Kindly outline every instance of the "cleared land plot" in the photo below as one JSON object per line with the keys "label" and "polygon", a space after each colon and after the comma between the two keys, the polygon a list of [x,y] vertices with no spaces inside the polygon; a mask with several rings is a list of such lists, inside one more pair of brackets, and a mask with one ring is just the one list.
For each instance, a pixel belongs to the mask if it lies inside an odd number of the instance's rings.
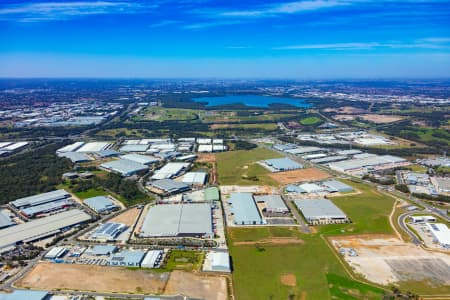
{"label": "cleared land plot", "polygon": [[357,256],[344,255],[344,259],[356,273],[360,274],[367,280],[380,284],[386,285],[394,283],[398,284],[400,288],[423,294],[439,293],[448,294],[450,291],[450,255],[436,252],[427,251],[410,243],[406,243],[393,236],[387,235],[359,235],[355,236],[330,237],[331,242],[337,250],[342,247],[347,248],[351,248],[356,251]]}
{"label": "cleared land plot", "polygon": [[196,162],[201,163],[216,162],[216,155],[213,153],[198,153],[197,156]]}
{"label": "cleared land plot", "polygon": [[164,294],[169,295],[186,295],[192,298],[215,300],[223,300],[228,299],[227,286],[227,281],[225,277],[201,275],[180,271],[173,271],[170,275]]}
{"label": "cleared land plot", "polygon": [[39,263],[28,273],[16,283],[17,287],[45,290],[71,290],[126,293],[146,293],[151,294],[163,292],[170,273],[152,273],[141,270],[129,270],[124,268],[89,265],[67,264]]}
{"label": "cleared land plot", "polygon": [[389,115],[369,114],[365,114],[367,115],[363,115],[360,117],[364,120],[378,124],[392,123],[393,122],[399,121],[404,119],[406,117],[395,115]]}
{"label": "cleared land plot", "polygon": [[282,185],[286,184],[309,181],[317,181],[325,179],[331,177],[329,174],[315,168],[309,168],[305,169],[301,169],[283,172],[272,173],[268,175]]}
{"label": "cleared land plot", "polygon": [[307,117],[300,120],[300,124],[305,125],[314,125],[318,123],[322,122],[322,119],[318,117],[312,116],[314,117]]}
{"label": "cleared land plot", "polygon": [[123,213],[118,215],[110,220],[110,222],[115,222],[125,224],[131,227],[136,223],[137,218],[139,215],[140,210],[136,208],[132,208]]}
{"label": "cleared land plot", "polygon": [[240,129],[238,128],[247,129],[258,129],[272,131],[272,130],[276,130],[278,127],[276,123],[258,123],[254,124],[214,124],[210,125],[211,130],[224,129]]}
{"label": "cleared land plot", "polygon": [[264,185],[277,186],[277,182],[268,175],[269,171],[257,163],[258,161],[273,158],[278,158],[282,156],[276,152],[262,148],[257,148],[247,151],[249,150],[230,151],[216,154],[218,175],[218,180],[221,185]]}
{"label": "cleared land plot", "polygon": [[[260,228],[237,228],[229,229],[230,249],[234,268],[233,275],[233,285],[236,299],[319,299],[323,300],[332,299],[381,299],[382,290],[352,280],[348,276],[339,261],[325,241],[317,235],[301,235],[297,228],[275,227]],[[285,239],[300,241],[299,243],[279,244],[276,241]],[[271,240],[275,243],[267,242]]]}

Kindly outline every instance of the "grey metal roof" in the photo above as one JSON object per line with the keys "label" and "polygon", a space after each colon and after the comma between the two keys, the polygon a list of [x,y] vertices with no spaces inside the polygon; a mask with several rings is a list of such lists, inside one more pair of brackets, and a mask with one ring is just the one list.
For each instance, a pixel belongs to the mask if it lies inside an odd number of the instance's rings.
{"label": "grey metal roof", "polygon": [[8,215],[4,214],[1,210],[0,213],[0,228],[7,227],[15,224]]}
{"label": "grey metal roof", "polygon": [[102,239],[113,240],[124,231],[129,227],[124,224],[111,222],[108,222],[101,225],[91,234],[91,238],[96,239]]}
{"label": "grey metal roof", "polygon": [[262,224],[262,219],[260,215],[257,207],[254,201],[251,193],[231,193],[228,201],[232,206],[231,210],[234,216],[234,222],[237,224]]}
{"label": "grey metal roof", "polygon": [[275,168],[277,170],[291,170],[303,168],[303,165],[300,164],[288,158],[277,158],[273,159],[269,159],[264,161],[264,163],[271,167]]}
{"label": "grey metal roof", "polygon": [[31,196],[17,199],[17,200],[11,202],[11,204],[18,208],[20,208],[28,206],[34,206],[49,202],[55,201],[67,198],[71,196],[69,193],[62,189],[61,189],[49,192]]}
{"label": "grey metal roof", "polygon": [[145,152],[149,147],[149,145],[143,144],[136,144],[138,145],[128,144],[130,145],[125,145],[120,148],[120,151],[125,152]]}
{"label": "grey metal roof", "polygon": [[61,153],[58,153],[59,158],[60,157],[64,157],[69,159],[74,163],[83,162],[92,160],[90,157],[83,153],[77,152],[65,152]]}
{"label": "grey metal roof", "polygon": [[90,207],[92,209],[97,212],[101,212],[114,209],[118,207],[117,206],[109,197],[105,196],[95,196],[97,197],[92,197],[84,200],[84,203]]}
{"label": "grey metal roof", "polygon": [[78,224],[90,220],[91,218],[88,214],[78,209],[73,209],[49,216],[24,223],[1,230],[0,231],[0,249],[10,246],[20,241],[31,241],[37,238],[45,236],[49,234],[58,232],[60,229]]}
{"label": "grey metal roof", "polygon": [[156,158],[151,156],[136,154],[125,154],[127,155],[122,155],[120,158],[129,160],[137,162],[142,164],[149,165],[147,164],[157,163],[159,160]]}
{"label": "grey metal roof", "polygon": [[346,218],[345,213],[334,204],[334,203],[327,199],[306,199],[302,200],[294,200],[294,202],[297,207],[302,213],[306,219],[334,218]]}
{"label": "grey metal roof", "polygon": [[113,245],[94,245],[94,246],[86,251],[87,254],[94,255],[107,255],[113,253],[117,250],[117,247]]}
{"label": "grey metal roof", "polygon": [[110,258],[109,263],[113,265],[117,263],[119,265],[140,265],[140,264],[143,259],[145,255],[145,252],[141,251],[137,251],[123,250],[123,251],[116,253]]}
{"label": "grey metal roof", "polygon": [[0,293],[0,300],[25,300],[23,299],[30,300],[41,300],[45,299],[48,294],[49,293],[45,291],[41,291],[21,290],[15,290],[11,293]]}
{"label": "grey metal roof", "polygon": [[28,216],[32,216],[40,213],[44,213],[60,209],[64,207],[70,206],[74,204],[73,203],[67,199],[63,199],[61,200],[55,201],[42,204],[22,209],[21,212]]}
{"label": "grey metal roof", "polygon": [[352,191],[353,191],[353,188],[350,186],[339,181],[335,180],[327,180],[329,181],[324,181],[322,184],[328,188],[328,190],[334,190],[339,192]]}
{"label": "grey metal roof", "polygon": [[151,185],[154,187],[167,192],[169,193],[173,193],[178,191],[182,191],[190,189],[189,185],[183,182],[180,182],[169,179],[160,179],[162,180],[157,180],[152,182]]}
{"label": "grey metal roof", "polygon": [[196,235],[213,235],[211,206],[209,204],[201,203],[194,203],[192,204],[173,204],[157,205],[150,208],[144,220],[141,231],[141,236],[146,237],[150,237],[187,235],[191,234]]}
{"label": "grey metal roof", "polygon": [[203,172],[189,172],[185,174],[182,179],[182,182],[189,184],[205,184],[207,177],[207,173]]}
{"label": "grey metal roof", "polygon": [[376,156],[358,159],[353,159],[337,162],[330,164],[330,167],[333,167],[345,170],[357,169],[367,167],[380,165],[394,163],[402,162],[407,160],[402,158],[389,155],[384,155],[382,156]]}
{"label": "grey metal roof", "polygon": [[121,174],[126,176],[131,175],[135,173],[140,171],[147,170],[148,166],[145,165],[134,161],[123,159],[118,159],[120,160],[115,160],[101,164],[100,166],[104,168]]}
{"label": "grey metal roof", "polygon": [[267,208],[273,210],[288,210],[287,206],[286,205],[280,195],[263,195],[259,196],[254,196],[255,201],[259,202],[263,202],[265,203]]}
{"label": "grey metal roof", "polygon": [[328,156],[320,158],[311,159],[311,162],[316,163],[326,163],[330,162],[341,161],[347,159],[347,157],[345,156],[335,155],[337,156]]}

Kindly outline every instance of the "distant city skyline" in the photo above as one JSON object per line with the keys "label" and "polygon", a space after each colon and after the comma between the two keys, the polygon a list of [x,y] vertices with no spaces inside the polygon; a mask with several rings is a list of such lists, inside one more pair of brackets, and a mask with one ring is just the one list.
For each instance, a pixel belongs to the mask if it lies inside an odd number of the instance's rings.
{"label": "distant city skyline", "polygon": [[378,1],[362,0],[251,1],[166,0],[144,1],[109,0],[99,1],[6,1],[0,3],[0,77],[95,77],[118,78],[283,78],[306,79],[361,78],[450,78],[450,1],[424,1],[418,0],[396,1],[382,0]]}

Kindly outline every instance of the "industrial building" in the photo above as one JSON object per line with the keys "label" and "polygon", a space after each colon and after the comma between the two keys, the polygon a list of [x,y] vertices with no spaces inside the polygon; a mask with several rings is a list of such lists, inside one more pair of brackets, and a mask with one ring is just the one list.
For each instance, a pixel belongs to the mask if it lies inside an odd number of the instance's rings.
{"label": "industrial building", "polygon": [[149,145],[143,144],[129,144],[121,147],[120,150],[122,152],[146,152],[149,147]]}
{"label": "industrial building", "polygon": [[23,299],[30,300],[48,300],[49,296],[48,292],[44,291],[23,290],[14,290],[10,293],[0,293],[0,300],[25,300]]}
{"label": "industrial building", "polygon": [[5,228],[11,226],[16,224],[12,221],[12,220],[10,215],[7,214],[1,210],[0,211],[0,229]]}
{"label": "industrial building", "polygon": [[192,203],[188,204],[172,204],[158,205],[151,207],[146,215],[139,234],[140,237],[192,237],[213,238],[214,235],[212,217],[212,209],[210,204],[202,203]]}
{"label": "industrial building", "polygon": [[204,185],[207,181],[207,173],[205,172],[188,172],[183,176],[182,181],[184,183],[191,185],[199,186]]}
{"label": "industrial building", "polygon": [[188,163],[170,162],[165,165],[160,169],[156,171],[154,175],[151,178],[154,180],[165,179],[169,179],[177,176],[187,169],[188,168],[190,164]]}
{"label": "industrial building", "polygon": [[284,152],[296,155],[300,155],[318,153],[324,151],[326,151],[326,149],[312,146],[305,146],[301,147],[297,146],[297,147],[290,149],[288,149],[284,150]]}
{"label": "industrial building", "polygon": [[65,229],[91,220],[91,216],[84,212],[78,209],[73,209],[46,217],[38,219],[7,228],[0,231],[0,253],[15,245],[22,242],[30,242],[44,238],[58,233]]}
{"label": "industrial building", "polygon": [[276,158],[274,159],[270,159],[262,161],[262,164],[271,171],[274,172],[287,171],[291,170],[302,169],[303,167],[304,166],[288,158]]}
{"label": "industrial building", "polygon": [[437,221],[436,217],[427,215],[428,216],[409,216],[409,220],[413,223],[431,222],[435,222]]}
{"label": "industrial building", "polygon": [[187,191],[191,189],[189,185],[183,182],[173,181],[175,180],[169,179],[160,179],[162,180],[157,180],[150,183],[149,188],[150,191],[159,195],[171,195],[181,193]]}
{"label": "industrial building", "polygon": [[74,152],[84,145],[86,143],[82,142],[76,142],[65,146],[61,148],[56,151],[57,153]]}
{"label": "industrial building", "polygon": [[111,143],[107,142],[88,142],[75,151],[78,152],[80,152],[91,153],[103,151],[109,149],[112,145]]}
{"label": "industrial building", "polygon": [[354,189],[350,186],[339,181],[335,180],[330,180],[322,182],[322,184],[327,190],[327,191],[331,193],[336,192],[352,192],[353,190]]}
{"label": "industrial building", "polygon": [[105,170],[118,173],[126,177],[133,175],[139,172],[148,170],[149,168],[148,166],[134,161],[123,159],[118,159],[120,160],[115,160],[101,164],[99,168],[105,169]]}
{"label": "industrial building", "polygon": [[67,248],[63,247],[55,247],[53,248],[45,254],[44,258],[49,259],[56,259],[61,257],[67,252]]}
{"label": "industrial building", "polygon": [[132,161],[146,165],[150,165],[158,162],[160,161],[156,158],[151,156],[146,155],[132,154],[128,154],[120,156],[121,159],[131,160]]}
{"label": "industrial building", "polygon": [[432,235],[433,237],[434,242],[438,244],[443,248],[448,249],[450,249],[450,231],[446,224],[438,223],[426,223],[427,228]]}
{"label": "industrial building", "polygon": [[231,193],[228,202],[231,206],[231,211],[234,220],[234,224],[239,225],[257,225],[264,224],[257,207],[254,201],[253,197],[251,193]]}
{"label": "industrial building", "polygon": [[285,214],[289,212],[289,210],[280,195],[261,195],[259,196],[254,196],[255,201],[258,203],[264,203],[265,207],[262,211],[269,213],[280,213]]}
{"label": "industrial building", "polygon": [[69,198],[72,196],[69,193],[62,189],[58,190],[31,196],[20,198],[9,203],[12,205],[16,208],[19,209],[35,206],[40,205],[46,203],[53,202]]}
{"label": "industrial building", "polygon": [[332,224],[341,223],[345,223],[350,222],[348,218],[334,203],[327,199],[307,199],[303,200],[293,200],[296,206],[300,211],[303,215],[307,222],[311,225]]}
{"label": "industrial building", "polygon": [[163,258],[164,252],[161,250],[149,250],[145,255],[145,256],[141,263],[141,267],[144,268],[154,268],[159,266]]}
{"label": "industrial building", "polygon": [[444,177],[434,177],[432,181],[436,189],[439,194],[443,194],[450,193],[450,178]]}
{"label": "industrial building", "polygon": [[112,245],[95,245],[85,251],[85,254],[91,256],[108,256],[117,252],[118,248],[116,246]]}
{"label": "industrial building", "polygon": [[120,223],[108,222],[103,224],[102,224],[90,235],[89,239],[105,242],[114,241],[116,240],[118,236],[128,229],[127,225]]}
{"label": "industrial building", "polygon": [[136,267],[140,267],[143,259],[145,255],[145,252],[141,251],[137,251],[123,250],[123,251],[113,254],[109,260],[109,265],[112,266],[119,266]]}
{"label": "industrial building", "polygon": [[94,160],[93,159],[84,153],[74,152],[64,152],[56,154],[60,157],[63,157],[71,160],[73,164],[74,163],[79,163],[86,162]]}
{"label": "industrial building", "polygon": [[364,174],[370,171],[387,169],[399,167],[406,166],[410,164],[407,160],[400,157],[393,156],[389,155],[384,155],[380,156],[376,155],[377,156],[356,159],[352,159],[336,162],[330,163],[329,167],[333,170],[344,173],[355,175],[359,175]]}
{"label": "industrial building", "polygon": [[111,212],[120,208],[117,204],[114,203],[109,196],[95,196],[97,197],[92,197],[84,200],[84,204],[86,205],[97,213],[102,214]]}
{"label": "industrial building", "polygon": [[203,271],[210,272],[221,272],[230,273],[231,271],[230,257],[228,252],[222,251],[211,251],[206,254],[206,255],[203,267]]}
{"label": "industrial building", "polygon": [[20,213],[27,218],[32,218],[41,216],[41,215],[50,213],[65,209],[70,207],[74,205],[74,203],[68,199],[64,199],[56,201],[55,201],[42,204],[25,208],[21,209]]}
{"label": "industrial building", "polygon": [[305,184],[300,184],[299,187],[307,193],[319,193],[324,191],[324,188],[314,183],[303,183]]}

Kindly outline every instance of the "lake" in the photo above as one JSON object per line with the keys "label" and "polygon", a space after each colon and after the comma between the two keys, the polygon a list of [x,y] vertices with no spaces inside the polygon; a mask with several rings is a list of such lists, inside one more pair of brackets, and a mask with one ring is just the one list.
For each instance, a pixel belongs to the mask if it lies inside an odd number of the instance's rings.
{"label": "lake", "polygon": [[250,95],[230,95],[232,96],[211,97],[207,97],[195,98],[191,99],[196,102],[206,102],[208,107],[219,106],[233,104],[243,104],[247,106],[264,108],[268,108],[270,104],[288,104],[296,107],[303,108],[308,108],[312,106],[307,103],[302,99],[298,99],[279,97],[264,96]]}

